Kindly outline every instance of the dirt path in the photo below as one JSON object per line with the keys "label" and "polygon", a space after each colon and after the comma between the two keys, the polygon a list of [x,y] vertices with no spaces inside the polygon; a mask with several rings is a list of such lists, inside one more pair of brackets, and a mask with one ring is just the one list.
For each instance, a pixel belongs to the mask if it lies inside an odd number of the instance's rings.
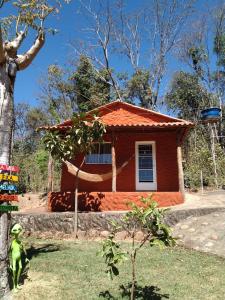
{"label": "dirt path", "polygon": [[188,209],[192,209],[210,207],[225,207],[225,190],[219,190],[215,191],[210,191],[202,193],[201,192],[195,193],[186,193],[185,198],[185,203],[175,206],[172,208],[173,210]]}
{"label": "dirt path", "polygon": [[14,204],[19,206],[19,211],[21,212],[38,213],[43,212],[47,212],[47,196],[43,196],[42,194],[38,193],[27,193],[22,196],[23,195],[19,195],[19,202],[14,202]]}

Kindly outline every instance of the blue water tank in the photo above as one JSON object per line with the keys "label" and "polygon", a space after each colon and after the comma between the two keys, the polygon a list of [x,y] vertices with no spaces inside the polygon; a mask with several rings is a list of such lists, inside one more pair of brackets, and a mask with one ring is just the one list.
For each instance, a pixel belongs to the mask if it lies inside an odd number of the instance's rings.
{"label": "blue water tank", "polygon": [[216,120],[220,118],[220,115],[221,109],[217,107],[211,107],[213,108],[208,108],[202,111],[201,112],[201,119],[204,120],[212,120],[210,119]]}

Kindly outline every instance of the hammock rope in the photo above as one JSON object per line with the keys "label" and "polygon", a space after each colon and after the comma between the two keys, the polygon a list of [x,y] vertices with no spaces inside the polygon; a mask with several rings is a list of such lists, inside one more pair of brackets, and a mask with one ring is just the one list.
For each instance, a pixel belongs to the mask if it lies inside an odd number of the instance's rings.
{"label": "hammock rope", "polygon": [[[112,172],[111,172],[100,174],[89,173],[78,169],[77,167],[68,161],[64,161],[64,162],[66,165],[69,173],[76,176],[77,174],[79,178],[86,181],[97,182],[101,182],[109,179],[112,178]],[[132,156],[119,167],[116,172],[116,175],[120,174],[122,172],[123,168],[127,166],[129,162],[134,156],[133,154]]]}

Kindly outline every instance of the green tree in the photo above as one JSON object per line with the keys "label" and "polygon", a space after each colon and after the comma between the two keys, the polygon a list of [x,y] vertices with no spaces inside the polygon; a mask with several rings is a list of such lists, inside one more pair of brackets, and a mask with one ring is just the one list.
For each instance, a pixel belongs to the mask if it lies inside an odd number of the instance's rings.
{"label": "green tree", "polygon": [[[127,90],[124,91],[114,66],[114,62],[120,59],[128,63],[123,66],[124,71],[134,75],[129,76],[130,96],[140,100],[140,104],[153,109],[157,107],[162,80],[166,73],[168,60],[172,51],[176,46],[185,27],[186,22],[193,9],[193,0],[164,0],[152,1],[150,5],[139,1],[134,9],[130,9],[127,5],[126,1],[121,0],[117,1],[95,1],[95,3],[85,0],[80,0],[80,8],[79,13],[82,12],[81,16],[90,24],[88,28],[82,27],[86,33],[85,38],[75,42],[73,46],[78,56],[83,55],[90,59],[96,70],[105,69],[108,75],[108,81],[111,87],[111,93],[113,97],[122,100],[127,99]],[[142,84],[147,88],[147,92],[141,91],[141,80],[143,79]],[[146,82],[146,76],[149,77]]]}
{"label": "green tree", "polygon": [[201,84],[197,75],[181,71],[176,73],[173,78],[170,88],[165,97],[165,101],[168,108],[178,115],[178,117],[195,121],[199,121],[201,116],[201,110],[205,109],[205,108],[210,106],[213,101],[213,97],[205,88],[201,86]]}
{"label": "green tree", "polygon": [[[215,186],[215,173],[214,164],[212,156],[212,150],[209,141],[206,140],[207,135],[203,132],[198,131],[197,139],[196,144],[192,143],[191,145],[191,141],[193,141],[193,137],[188,139],[190,144],[185,156],[184,170],[185,184],[193,190],[197,189],[201,187],[201,171],[203,178],[203,185],[206,186],[211,186],[211,187]],[[220,186],[223,186],[225,181],[225,171],[224,167],[225,163],[225,156],[222,148],[218,142],[215,146],[217,179],[218,180],[217,184]]]}
{"label": "green tree", "polygon": [[[141,201],[144,207],[140,207],[133,203],[130,203],[131,211],[127,212],[122,221],[122,226],[128,233],[132,241],[130,245],[130,250],[123,250],[121,245],[115,241],[115,237],[116,231],[122,227],[114,222],[112,222],[113,230],[107,239],[103,242],[101,255],[104,259],[107,266],[106,272],[112,280],[114,276],[119,276],[119,267],[122,262],[126,260],[130,260],[132,268],[130,298],[131,300],[135,299],[136,271],[136,263],[137,255],[142,247],[147,243],[151,246],[157,245],[161,248],[165,246],[175,246],[175,241],[172,237],[170,228],[165,224],[163,220],[166,210],[157,208],[157,203],[152,201],[152,197],[150,196],[146,198],[142,197]],[[140,243],[135,240],[136,235],[141,229],[143,233],[143,238]]]}
{"label": "green tree", "polygon": [[47,73],[40,82],[41,93],[39,97],[40,102],[46,113],[48,118],[46,125],[48,124],[51,125],[62,122],[67,119],[69,119],[72,115],[77,109],[76,98],[76,94],[73,83],[70,78],[71,74],[71,70],[67,69],[55,64],[56,65],[49,65]]}
{"label": "green tree", "polygon": [[[36,107],[34,108],[25,103],[20,103],[15,106],[15,124],[14,139],[12,153],[12,163],[16,165],[20,166],[20,173],[19,190],[20,192],[31,191],[42,191],[42,192],[46,190],[47,174],[47,163],[46,158],[47,152],[43,153],[44,150],[43,145],[40,145],[40,140],[41,136],[39,132],[37,132],[37,128],[41,126],[46,125],[48,120],[47,116],[44,111],[40,108]],[[45,158],[41,166],[39,162],[39,156],[43,156]]]}
{"label": "green tree", "polygon": [[[0,88],[1,92],[0,103],[1,108],[0,121],[0,142],[1,146],[0,151],[0,163],[10,165],[12,138],[14,123],[14,116],[13,111],[14,103],[13,99],[14,93],[14,85],[17,75],[17,71],[21,71],[25,69],[30,65],[45,43],[45,35],[46,31],[50,31],[54,34],[54,31],[46,26],[45,21],[49,15],[56,13],[59,7],[60,1],[31,0],[23,1],[7,1],[2,0],[0,6],[1,11],[4,6],[8,6],[8,12],[10,9],[10,14],[6,17],[1,19],[0,36]],[[7,250],[8,246],[8,213],[0,213],[0,221],[1,225],[0,230],[0,298],[9,290],[7,260],[8,254]],[[35,33],[36,37],[34,43],[26,53],[19,55],[18,52],[22,43],[27,37],[29,33]],[[13,39],[9,41],[7,37],[9,30],[15,28]]]}
{"label": "green tree", "polygon": [[61,161],[70,160],[75,158],[79,153],[84,155],[83,159],[80,163],[78,169],[75,180],[75,197],[74,228],[74,233],[77,238],[77,219],[78,197],[78,180],[79,170],[82,168],[86,154],[90,153],[94,146],[94,142],[102,142],[102,137],[105,132],[105,128],[104,126],[95,115],[89,117],[87,122],[86,113],[79,114],[77,113],[72,116],[72,127],[65,132],[61,132],[55,131],[49,132],[43,137],[43,141],[45,145],[46,150],[48,150],[53,157]]}
{"label": "green tree", "polygon": [[77,62],[72,64],[71,68],[65,68],[58,65],[50,65],[46,76],[40,82],[42,92],[39,98],[42,106],[47,114],[48,118],[47,124],[53,124],[62,122],[67,119],[71,118],[74,112],[84,112],[93,109],[110,101],[110,86],[108,83],[108,77],[107,72],[103,69],[96,71],[88,58],[82,55]]}
{"label": "green tree", "polygon": [[150,75],[148,70],[140,69],[139,68],[127,82],[126,84],[127,94],[127,99],[131,100],[134,102],[135,100],[139,100],[140,107],[141,106],[147,108],[152,108],[154,105],[154,96],[151,89],[150,82]]}
{"label": "green tree", "polygon": [[110,94],[109,75],[105,69],[101,69],[97,72],[89,59],[85,55],[81,55],[79,59],[76,71],[72,74],[71,78],[73,79],[74,85],[74,90],[76,94],[76,103],[79,111],[87,111],[102,105],[110,101]]}

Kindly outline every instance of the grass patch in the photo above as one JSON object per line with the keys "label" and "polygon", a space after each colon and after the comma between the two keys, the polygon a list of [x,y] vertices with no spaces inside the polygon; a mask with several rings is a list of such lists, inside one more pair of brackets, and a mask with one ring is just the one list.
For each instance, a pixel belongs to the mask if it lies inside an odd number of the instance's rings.
{"label": "grass patch", "polygon": [[[20,300],[25,299],[52,299],[56,300],[61,299],[65,300],[76,299],[82,300],[99,299],[129,299],[130,266],[128,262],[124,263],[121,267],[121,271],[120,276],[112,281],[110,281],[104,272],[105,266],[102,258],[95,254],[101,247],[99,242],[87,241],[53,241],[33,240],[29,239],[27,244],[28,254],[31,259],[31,266],[29,272],[29,278],[24,280],[23,289],[14,296],[14,299]],[[196,299],[200,300],[215,299],[224,299],[225,291],[225,260],[218,257],[198,252],[180,248],[168,249],[161,251],[157,248],[150,248],[146,246],[141,251],[137,260],[137,290],[136,299]]]}

